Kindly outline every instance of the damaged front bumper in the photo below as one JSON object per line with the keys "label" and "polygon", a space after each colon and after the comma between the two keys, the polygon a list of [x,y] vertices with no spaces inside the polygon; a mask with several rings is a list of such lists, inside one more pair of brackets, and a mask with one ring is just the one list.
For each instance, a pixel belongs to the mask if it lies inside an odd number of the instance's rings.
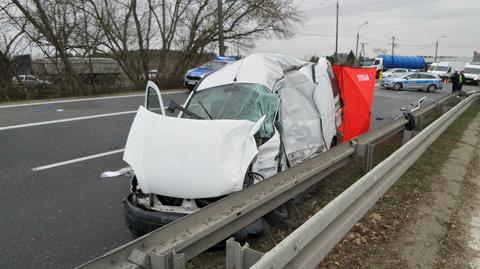
{"label": "damaged front bumper", "polygon": [[188,214],[185,214],[176,212],[160,211],[150,210],[140,205],[133,194],[131,194],[126,197],[124,204],[125,208],[125,219],[128,227],[134,237],[138,237],[153,231],[174,221]]}

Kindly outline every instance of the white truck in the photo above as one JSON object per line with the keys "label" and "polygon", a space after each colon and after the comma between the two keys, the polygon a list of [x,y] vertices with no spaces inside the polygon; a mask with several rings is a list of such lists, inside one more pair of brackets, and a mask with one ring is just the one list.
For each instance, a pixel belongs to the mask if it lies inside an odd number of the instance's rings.
{"label": "white truck", "polygon": [[431,64],[428,70],[428,72],[436,75],[443,79],[449,79],[454,72],[456,70],[461,71],[459,70],[463,70],[465,63],[459,62],[436,62]]}
{"label": "white truck", "polygon": [[480,63],[476,63],[478,64],[466,64],[464,69],[465,81],[466,83],[470,84],[479,85],[480,79]]}

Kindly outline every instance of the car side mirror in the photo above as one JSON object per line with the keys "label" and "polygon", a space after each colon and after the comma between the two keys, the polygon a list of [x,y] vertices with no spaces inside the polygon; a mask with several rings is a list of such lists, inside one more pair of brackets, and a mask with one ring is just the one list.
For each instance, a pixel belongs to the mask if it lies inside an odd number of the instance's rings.
{"label": "car side mirror", "polygon": [[409,80],[408,76],[406,79],[407,80]]}

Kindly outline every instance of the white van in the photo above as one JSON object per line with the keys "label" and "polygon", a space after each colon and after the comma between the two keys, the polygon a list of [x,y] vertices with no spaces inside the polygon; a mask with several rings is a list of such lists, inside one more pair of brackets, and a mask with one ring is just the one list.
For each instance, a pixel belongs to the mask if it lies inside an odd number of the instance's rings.
{"label": "white van", "polygon": [[453,62],[444,62],[432,63],[429,68],[428,72],[436,75],[445,80],[445,79],[449,79],[454,72],[456,70],[460,71],[463,70],[465,63],[463,62],[455,61]]}
{"label": "white van", "polygon": [[342,110],[338,85],[330,63],[323,57],[315,64],[276,54],[252,54],[213,73],[202,80],[183,106],[173,103],[169,106],[169,110],[178,109],[182,112],[176,117],[166,116],[159,89],[152,81],[147,84],[145,105],[139,108],[130,130],[123,158],[132,168],[134,175],[131,181],[131,192],[125,200],[125,212],[128,227],[135,237],[147,233],[195,211],[226,196],[272,176],[327,150],[336,145],[339,136],[337,129],[342,122]]}
{"label": "white van", "polygon": [[480,64],[466,64],[464,69],[465,81],[465,82],[470,84],[479,85],[480,79]]}

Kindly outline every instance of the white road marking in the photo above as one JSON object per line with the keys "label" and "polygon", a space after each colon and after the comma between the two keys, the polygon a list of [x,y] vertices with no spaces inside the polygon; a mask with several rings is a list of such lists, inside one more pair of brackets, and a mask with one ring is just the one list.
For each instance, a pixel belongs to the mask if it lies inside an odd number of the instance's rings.
{"label": "white road marking", "polygon": [[120,149],[107,152],[92,155],[74,159],[56,163],[43,166],[37,167],[30,169],[33,171],[39,171],[70,164],[80,162],[97,158],[106,156],[120,153],[124,152],[124,149]]}
{"label": "white road marking", "polygon": [[87,116],[78,117],[70,118],[55,120],[39,122],[31,123],[16,125],[0,127],[0,131],[12,129],[22,128],[35,126],[52,124],[66,122],[77,121],[81,120],[99,118],[106,117],[115,116],[119,115],[132,114],[137,112],[137,110],[130,110],[132,111],[127,111],[111,113],[102,114]]}
{"label": "white road marking", "polygon": [[[72,99],[53,101],[37,102],[29,103],[17,104],[0,106],[0,109],[5,108],[31,106],[49,104],[65,103],[78,102],[97,100],[113,99],[126,98],[145,96],[145,94],[131,94],[133,95],[112,96],[100,97],[90,98]],[[163,93],[161,95],[165,95],[174,94],[188,92],[188,90],[173,90]]]}

